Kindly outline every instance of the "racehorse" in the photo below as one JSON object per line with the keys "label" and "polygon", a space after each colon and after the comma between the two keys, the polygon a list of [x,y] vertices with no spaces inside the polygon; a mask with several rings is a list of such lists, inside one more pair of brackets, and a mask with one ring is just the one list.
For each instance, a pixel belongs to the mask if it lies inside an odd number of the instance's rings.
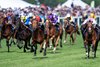
{"label": "racehorse", "polygon": [[[74,27],[74,25],[71,23],[68,22],[68,20],[66,20],[64,21],[64,29],[65,29],[65,40],[64,40],[64,44],[66,42],[66,39],[67,39],[67,34],[69,34],[70,35],[70,45],[72,40],[72,43],[74,43],[76,39],[76,33],[80,35],[79,29],[77,23],[76,26]],[[75,27],[76,27],[76,28]],[[74,37],[73,37],[74,36]]]}
{"label": "racehorse", "polygon": [[32,31],[27,27],[25,26],[23,22],[22,23],[20,18],[17,18],[17,19],[16,23],[17,21],[16,25],[16,29],[15,27],[13,38],[16,38],[17,40],[17,44],[18,42],[17,46],[18,46],[20,50],[22,47],[23,46],[19,46],[19,42],[22,41],[26,42],[25,43],[24,46],[24,50],[22,51],[26,52],[26,49],[29,49],[28,45],[29,47],[30,45],[30,40],[32,35]]}
{"label": "racehorse", "polygon": [[54,53],[56,49],[59,41],[60,39],[60,47],[62,47],[62,41],[63,29],[61,24],[57,25],[59,27],[57,27],[54,25],[53,24],[50,20],[51,19],[47,19],[45,25],[45,30],[47,35],[46,40],[46,41],[49,45],[49,40],[50,40],[50,45],[48,46],[51,46],[53,43],[54,48],[53,51]]}
{"label": "racehorse", "polygon": [[32,27],[33,31],[32,36],[32,43],[31,50],[34,51],[34,56],[36,56],[37,46],[37,44],[40,44],[40,52],[42,52],[44,50],[43,56],[44,55],[45,57],[46,53],[46,49],[47,47],[45,39],[46,36],[44,32],[44,29],[41,29],[40,25],[39,27],[39,22],[35,19],[33,19],[32,22]]}
{"label": "racehorse", "polygon": [[94,27],[93,26],[91,22],[90,22],[86,24],[87,26],[86,25],[86,30],[83,35],[84,35],[84,39],[82,40],[84,40],[84,44],[86,51],[87,58],[91,57],[89,56],[90,50],[91,45],[92,47],[92,51],[95,59],[96,55],[96,52],[99,40],[99,36],[100,37],[98,33],[96,32]]}
{"label": "racehorse", "polygon": [[[1,37],[1,32],[3,24],[4,18],[3,16],[0,16],[0,39]],[[0,43],[0,47],[1,49],[1,45]]]}
{"label": "racehorse", "polygon": [[6,44],[8,48],[8,53],[10,50],[11,43],[9,41],[12,35],[12,25],[8,23],[8,21],[7,17],[3,19],[3,24],[1,25],[3,25],[1,29],[0,40],[0,46],[1,44],[1,40],[5,38],[6,40]]}

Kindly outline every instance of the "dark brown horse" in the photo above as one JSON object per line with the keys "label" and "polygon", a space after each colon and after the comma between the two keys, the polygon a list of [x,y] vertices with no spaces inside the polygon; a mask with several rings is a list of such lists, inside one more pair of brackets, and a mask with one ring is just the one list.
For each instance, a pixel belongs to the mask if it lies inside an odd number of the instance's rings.
{"label": "dark brown horse", "polygon": [[86,50],[86,54],[89,59],[90,47],[92,47],[92,51],[95,59],[96,55],[96,52],[99,40],[98,32],[97,34],[95,30],[95,29],[90,21],[88,24],[87,22],[86,31],[84,33],[84,39],[83,39],[84,41],[84,45]]}
{"label": "dark brown horse", "polygon": [[[32,35],[32,31],[27,27],[23,24],[25,23],[22,23],[20,18],[17,18],[17,19],[16,23],[17,21],[16,26],[13,36],[13,39],[14,37],[17,41],[17,46],[21,49],[23,47],[24,47],[24,50],[22,51],[26,52],[26,49],[29,49],[28,45],[29,47],[30,45],[30,40]],[[25,42],[24,46],[22,46],[18,45],[20,44],[20,41],[24,41]]]}
{"label": "dark brown horse", "polygon": [[[44,29],[41,29],[40,25],[39,27],[39,22],[38,21],[34,19],[32,22],[33,33],[32,36],[32,43],[31,50],[34,51],[34,57],[36,54],[37,48],[37,44],[40,44],[40,51],[41,53],[43,49],[44,51],[43,55],[45,56],[46,54],[46,49],[47,47],[45,39],[46,36],[44,32]],[[33,50],[33,48],[34,48],[34,49]]]}
{"label": "dark brown horse", "polygon": [[67,38],[67,34],[71,35],[70,36],[70,45],[72,40],[72,43],[74,43],[76,39],[76,33],[80,35],[79,29],[77,23],[75,27],[77,28],[75,29],[73,24],[69,22],[67,21],[69,20],[65,20],[64,23],[65,34],[65,38],[64,43],[65,43]]}
{"label": "dark brown horse", "polygon": [[0,40],[0,46],[1,44],[1,40],[5,38],[6,40],[6,44],[8,48],[8,52],[11,50],[9,49],[11,45],[11,43],[9,43],[9,41],[12,35],[12,25],[8,23],[6,22],[8,22],[7,18],[4,18],[3,22],[2,26],[3,25],[1,29]]}
{"label": "dark brown horse", "polygon": [[51,46],[53,43],[54,48],[53,51],[55,52],[56,49],[60,39],[60,47],[62,47],[62,39],[63,29],[61,24],[59,24],[58,31],[56,27],[56,26],[52,24],[52,22],[48,19],[47,19],[45,24],[46,26],[45,25],[45,30],[47,35],[46,40],[46,41],[49,45],[49,40],[50,40],[50,45],[48,46]]}
{"label": "dark brown horse", "polygon": [[[3,24],[4,18],[1,14],[0,17],[0,39],[1,37],[1,33]],[[1,45],[0,43],[0,47],[1,49]]]}

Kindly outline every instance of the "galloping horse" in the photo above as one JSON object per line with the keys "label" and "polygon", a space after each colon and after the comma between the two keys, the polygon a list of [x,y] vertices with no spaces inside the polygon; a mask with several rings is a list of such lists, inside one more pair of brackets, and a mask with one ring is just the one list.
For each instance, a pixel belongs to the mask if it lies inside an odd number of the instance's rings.
{"label": "galloping horse", "polygon": [[98,33],[96,32],[94,27],[93,26],[91,22],[90,22],[86,24],[87,26],[86,27],[86,31],[84,32],[84,36],[83,41],[84,39],[84,44],[86,51],[87,58],[89,58],[90,48],[91,45],[92,47],[92,51],[95,59],[96,55],[96,52],[99,40],[99,36],[100,37]]}
{"label": "galloping horse", "polygon": [[32,22],[33,33],[32,36],[32,43],[31,50],[34,51],[34,56],[36,56],[37,44],[40,44],[40,51],[41,53],[43,49],[44,51],[44,57],[46,54],[46,49],[47,47],[45,39],[46,36],[44,32],[44,29],[41,29],[39,25],[39,22],[35,19],[33,19]]}
{"label": "galloping horse", "polygon": [[7,16],[5,19],[4,17],[3,24],[1,31],[0,40],[0,46],[1,44],[1,40],[5,38],[6,40],[6,44],[8,48],[8,53],[10,50],[9,49],[11,45],[9,42],[10,39],[12,35],[12,25],[6,22],[8,22]]}
{"label": "galloping horse", "polygon": [[[62,25],[60,23],[58,29],[56,27],[55,25],[53,25],[53,23],[50,21],[50,19],[47,19],[45,24],[46,26],[45,26],[46,34],[47,34],[46,41],[48,44],[50,39],[50,46],[53,44],[54,48],[53,50],[55,52],[56,49],[59,41],[60,40],[60,47],[62,47],[62,34],[63,34],[63,28],[62,28]],[[61,40],[60,40],[61,39]]]}
{"label": "galloping horse", "polygon": [[[4,18],[3,16],[0,16],[0,39],[1,37],[1,32],[3,24]],[[0,43],[0,47],[1,49],[1,45]]]}
{"label": "galloping horse", "polygon": [[[20,48],[19,43],[20,41],[24,41],[25,43],[24,47],[24,51],[25,53],[27,48],[28,49],[29,49],[28,46],[30,46],[30,40],[32,35],[32,31],[27,27],[25,26],[23,22],[22,23],[20,18],[17,18],[17,22],[16,20],[17,23],[16,28],[14,32],[14,36],[13,34],[14,38],[16,38],[18,42],[17,41],[18,44],[17,45],[21,50],[22,46]],[[25,49],[25,48],[26,48],[26,49]]]}
{"label": "galloping horse", "polygon": [[[80,33],[78,29],[79,29],[77,23],[76,26],[76,30],[73,25],[74,24],[69,23],[68,20],[65,20],[64,23],[65,34],[65,38],[64,43],[65,43],[67,38],[67,34],[71,35],[70,36],[70,45],[71,43],[71,39],[73,44],[74,43],[76,39],[76,33],[80,35]],[[74,33],[74,38],[73,36]]]}

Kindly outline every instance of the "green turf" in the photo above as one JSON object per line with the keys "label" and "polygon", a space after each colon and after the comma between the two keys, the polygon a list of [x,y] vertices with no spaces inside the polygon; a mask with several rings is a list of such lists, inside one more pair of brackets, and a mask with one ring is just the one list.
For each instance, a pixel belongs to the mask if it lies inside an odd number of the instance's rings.
{"label": "green turf", "polygon": [[[69,45],[69,38],[66,44],[63,43],[63,48],[60,48],[58,45],[58,49],[55,54],[51,51],[53,50],[48,49],[47,51],[47,55],[45,58],[41,52],[40,54],[38,50],[37,53],[38,51],[37,56],[33,56],[33,53],[31,53],[28,51],[25,53],[24,54],[22,48],[21,50],[16,47],[16,45],[12,45],[11,49],[10,47],[10,51],[8,54],[6,45],[3,44],[5,44],[5,40],[2,41],[2,48],[0,48],[0,67],[100,67],[100,45],[98,48],[97,54],[97,58],[93,59],[94,58],[86,59],[85,53],[85,49],[83,47],[83,42],[81,36],[77,36],[77,41],[76,39],[75,45]],[[39,47],[38,48],[39,50]]]}

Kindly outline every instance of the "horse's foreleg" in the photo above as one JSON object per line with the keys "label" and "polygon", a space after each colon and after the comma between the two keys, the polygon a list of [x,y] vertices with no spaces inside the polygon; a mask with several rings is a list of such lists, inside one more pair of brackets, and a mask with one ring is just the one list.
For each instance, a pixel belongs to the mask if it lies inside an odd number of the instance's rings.
{"label": "horse's foreleg", "polygon": [[73,32],[70,34],[70,45],[72,40],[72,43],[74,43]]}
{"label": "horse's foreleg", "polygon": [[58,42],[60,38],[60,36],[58,36],[56,40],[56,42],[54,47],[53,52],[55,52],[58,44]]}
{"label": "horse's foreleg", "polygon": [[65,32],[65,36],[64,43],[66,43],[67,35],[66,30]]}
{"label": "horse's foreleg", "polygon": [[63,32],[60,36],[60,47],[62,47],[62,42]]}
{"label": "horse's foreleg", "polygon": [[9,40],[7,38],[6,42],[7,48],[8,46],[8,53],[10,51],[9,47],[10,48],[9,44]]}
{"label": "horse's foreleg", "polygon": [[76,41],[76,33],[74,33],[74,41]]}
{"label": "horse's foreleg", "polygon": [[42,55],[46,56],[46,51],[47,45],[45,40],[44,43],[43,47],[44,51],[44,54]]}
{"label": "horse's foreleg", "polygon": [[1,47],[1,30],[0,32],[0,49]]}
{"label": "horse's foreleg", "polygon": [[74,39],[72,34],[71,39],[72,37],[72,43],[74,43]]}
{"label": "horse's foreleg", "polygon": [[[24,52],[26,52],[26,49],[31,49],[28,47],[28,45],[27,45],[28,42],[27,41],[25,41],[25,45],[24,45]],[[25,48],[26,48],[26,49]]]}
{"label": "horse's foreleg", "polygon": [[43,47],[43,43],[41,43],[40,46],[40,53],[42,53]]}
{"label": "horse's foreleg", "polygon": [[86,54],[87,58],[89,58],[90,48],[89,44],[85,44],[86,48]]}
{"label": "horse's foreleg", "polygon": [[54,43],[52,43],[55,36],[52,36],[50,39],[50,49],[52,48],[52,44]]}
{"label": "horse's foreleg", "polygon": [[97,45],[96,41],[93,41],[92,48],[92,52],[94,56],[95,59],[96,55]]}
{"label": "horse's foreleg", "polygon": [[32,45],[34,46],[34,56],[36,56],[37,46],[37,44]]}
{"label": "horse's foreleg", "polygon": [[88,57],[89,59],[90,48],[89,44],[88,47]]}
{"label": "horse's foreleg", "polygon": [[14,40],[15,39],[11,38],[10,46],[11,46]]}
{"label": "horse's foreleg", "polygon": [[2,47],[1,44],[1,37],[0,40],[0,49]]}

